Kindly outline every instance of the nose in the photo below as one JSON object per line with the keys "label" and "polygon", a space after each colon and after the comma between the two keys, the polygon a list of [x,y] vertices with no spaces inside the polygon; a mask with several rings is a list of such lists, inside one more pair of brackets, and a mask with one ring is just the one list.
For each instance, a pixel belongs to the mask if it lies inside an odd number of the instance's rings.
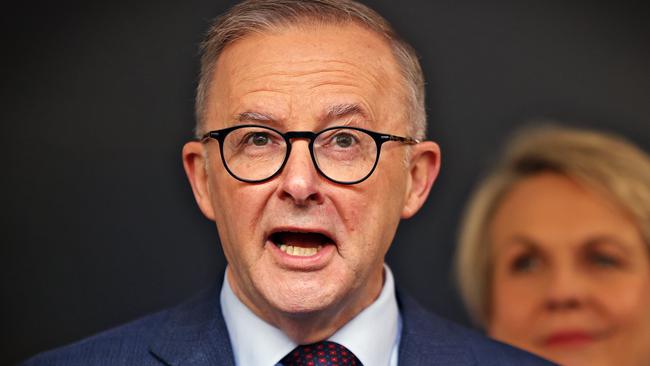
{"label": "nose", "polygon": [[548,284],[545,305],[546,309],[550,311],[569,311],[581,308],[585,303],[588,297],[589,291],[589,282],[586,273],[582,273],[580,269],[568,263],[557,265],[551,270]]}
{"label": "nose", "polygon": [[280,198],[291,200],[295,204],[299,206],[306,206],[313,203],[318,204],[322,203],[323,197],[321,190],[322,180],[316,169],[312,160],[308,146],[308,140],[297,139],[293,141],[291,151],[287,161],[279,178],[281,181],[279,189]]}

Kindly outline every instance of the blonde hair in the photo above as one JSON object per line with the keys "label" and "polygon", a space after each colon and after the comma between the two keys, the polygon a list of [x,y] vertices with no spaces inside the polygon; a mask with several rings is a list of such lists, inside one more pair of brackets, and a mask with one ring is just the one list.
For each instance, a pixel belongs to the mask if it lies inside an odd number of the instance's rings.
{"label": "blonde hair", "polygon": [[524,129],[509,142],[493,172],[480,183],[470,200],[465,212],[461,227],[455,261],[455,274],[466,308],[477,325],[484,326],[489,319],[492,270],[488,232],[493,214],[503,198],[515,184],[528,177],[543,172],[553,172],[564,175],[609,197],[621,207],[636,223],[645,242],[650,246],[650,157],[631,143],[614,135],[587,130],[553,126]]}
{"label": "blonde hair", "polygon": [[306,21],[312,21],[318,24],[330,24],[337,25],[353,23],[363,26],[381,36],[386,40],[392,51],[404,79],[406,110],[406,118],[409,122],[408,129],[409,135],[417,139],[424,139],[426,132],[425,93],[423,72],[414,49],[398,35],[386,19],[365,5],[351,0],[247,0],[236,5],[215,20],[208,31],[201,45],[201,67],[195,102],[196,125],[195,132],[199,137],[203,131],[207,99],[217,60],[225,47],[249,34],[269,31],[282,27],[300,24]]}

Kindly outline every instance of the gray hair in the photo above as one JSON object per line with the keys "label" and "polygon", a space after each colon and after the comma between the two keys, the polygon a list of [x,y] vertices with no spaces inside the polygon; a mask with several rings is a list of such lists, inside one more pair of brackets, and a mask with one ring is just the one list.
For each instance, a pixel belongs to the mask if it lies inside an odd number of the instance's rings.
{"label": "gray hair", "polygon": [[365,5],[349,0],[247,0],[236,5],[215,20],[209,29],[201,46],[201,68],[195,103],[196,125],[195,132],[198,138],[205,124],[205,113],[208,94],[218,58],[226,46],[252,33],[259,33],[283,26],[295,25],[307,21],[332,24],[356,23],[382,36],[388,43],[396,59],[405,83],[407,108],[406,119],[411,122],[407,127],[409,135],[418,139],[424,139],[426,132],[426,123],[424,77],[416,54],[413,48],[399,37],[387,20]]}
{"label": "gray hair", "polygon": [[546,126],[521,131],[507,146],[496,167],[488,177],[480,183],[469,202],[462,222],[455,262],[455,273],[464,303],[476,324],[484,326],[489,322],[493,264],[490,255],[489,228],[494,213],[505,196],[515,185],[524,179],[543,172],[552,172],[564,175],[608,197],[634,219],[650,252],[650,157],[632,144],[617,136],[593,131],[559,127]]}

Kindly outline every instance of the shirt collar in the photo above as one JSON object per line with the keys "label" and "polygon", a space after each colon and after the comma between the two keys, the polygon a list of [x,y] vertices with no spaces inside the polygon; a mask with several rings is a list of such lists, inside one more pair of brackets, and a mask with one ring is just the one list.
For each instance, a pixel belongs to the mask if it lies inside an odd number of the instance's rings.
{"label": "shirt collar", "polygon": [[[396,350],[399,340],[400,321],[392,273],[387,265],[384,265],[384,284],[378,298],[371,304],[331,336],[328,340],[336,342],[346,347],[365,365],[388,365]],[[275,365],[298,345],[290,339],[279,329],[259,318],[239,300],[230,287],[225,275],[220,296],[222,311],[231,341],[236,366],[246,366]]]}
{"label": "shirt collar", "polygon": [[275,364],[296,347],[296,344],[279,329],[259,318],[236,297],[225,274],[220,296],[222,313],[228,330],[236,365],[241,366],[271,366]]}
{"label": "shirt collar", "polygon": [[331,336],[329,340],[343,345],[347,348],[360,360],[363,365],[389,365],[392,354],[396,351],[399,340],[399,312],[396,299],[394,282],[392,273],[388,266],[384,264],[384,285],[378,298],[370,305]]}

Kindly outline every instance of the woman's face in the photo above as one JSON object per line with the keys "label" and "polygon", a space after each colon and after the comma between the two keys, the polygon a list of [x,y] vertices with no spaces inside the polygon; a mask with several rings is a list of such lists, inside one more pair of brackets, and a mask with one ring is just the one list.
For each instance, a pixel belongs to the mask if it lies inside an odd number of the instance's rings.
{"label": "woman's face", "polygon": [[544,173],[522,180],[505,196],[496,211],[489,232],[493,261],[492,294],[488,329],[490,336],[533,352],[563,365],[578,366],[614,365],[641,366],[650,365],[650,259],[648,249],[633,221],[619,208],[604,197],[559,174]]}

